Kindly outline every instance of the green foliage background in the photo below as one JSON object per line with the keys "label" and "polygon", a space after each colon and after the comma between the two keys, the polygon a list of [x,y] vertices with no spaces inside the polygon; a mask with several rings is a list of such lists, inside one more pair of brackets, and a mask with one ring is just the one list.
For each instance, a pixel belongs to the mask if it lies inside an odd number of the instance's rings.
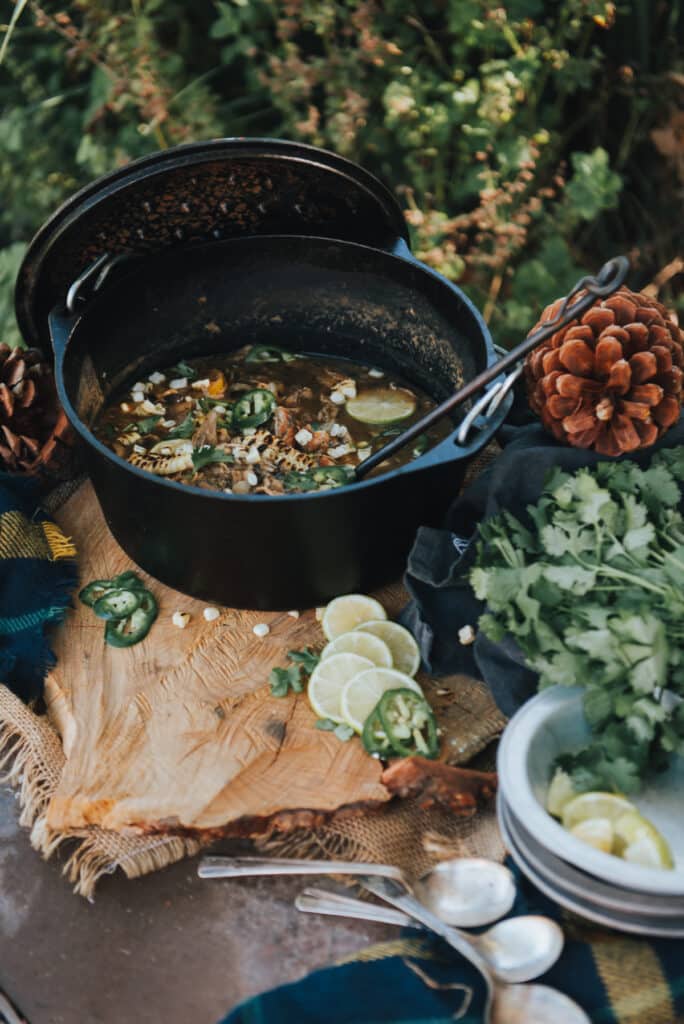
{"label": "green foliage background", "polygon": [[0,337],[11,342],[19,340],[12,314],[12,284],[27,240],[64,197],[95,176],[160,147],[216,136],[263,135],[293,138],[326,146],[365,164],[397,191],[412,230],[415,251],[469,292],[490,321],[497,340],[509,344],[531,327],[543,305],[565,291],[578,275],[620,250],[632,255],[637,285],[655,280],[661,300],[681,305],[682,203],[684,196],[684,0],[475,0],[89,0],[40,4],[2,0],[7,24],[18,13],[0,70]]}

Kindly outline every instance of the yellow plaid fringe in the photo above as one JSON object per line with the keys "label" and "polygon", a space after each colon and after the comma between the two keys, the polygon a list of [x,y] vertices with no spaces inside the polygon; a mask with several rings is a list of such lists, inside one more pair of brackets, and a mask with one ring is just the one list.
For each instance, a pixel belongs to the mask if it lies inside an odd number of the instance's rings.
{"label": "yellow plaid fringe", "polygon": [[51,553],[51,560],[55,561],[68,558],[75,558],[77,553],[76,548],[71,539],[65,535],[62,531],[55,523],[46,521],[41,524],[48,545]]}
{"label": "yellow plaid fringe", "polygon": [[0,514],[0,559],[24,558],[54,561],[76,557],[77,552],[74,544],[54,522],[32,522],[20,511],[12,510]]}

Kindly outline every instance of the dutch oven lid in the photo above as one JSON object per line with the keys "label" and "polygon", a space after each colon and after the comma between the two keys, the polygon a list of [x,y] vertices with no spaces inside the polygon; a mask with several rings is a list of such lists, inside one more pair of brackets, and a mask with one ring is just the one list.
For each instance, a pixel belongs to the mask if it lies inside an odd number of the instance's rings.
{"label": "dutch oven lid", "polygon": [[67,200],[32,239],[16,280],[15,301],[18,323],[26,343],[50,350],[47,321],[50,310],[63,303],[68,287],[102,253],[149,253],[194,242],[262,234],[314,235],[388,248],[408,233],[398,202],[379,180],[355,164],[328,151],[301,144],[268,139],[227,138],[180,146],[145,157],[98,179]]}

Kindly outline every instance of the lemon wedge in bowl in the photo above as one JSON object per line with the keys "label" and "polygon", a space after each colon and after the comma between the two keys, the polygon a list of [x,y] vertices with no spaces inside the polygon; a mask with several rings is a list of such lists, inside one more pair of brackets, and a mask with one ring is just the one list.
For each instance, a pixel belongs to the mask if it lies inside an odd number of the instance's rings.
{"label": "lemon wedge in bowl", "polygon": [[652,823],[634,808],[622,816],[615,822],[614,829],[615,834],[614,851],[626,861],[648,867],[670,870],[675,866],[670,848],[664,837]]}
{"label": "lemon wedge in bowl", "polygon": [[557,767],[547,794],[546,803],[546,808],[549,813],[555,817],[561,818],[562,811],[566,804],[577,795],[572,782],[571,778],[568,773]]}
{"label": "lemon wedge in bowl", "polygon": [[353,653],[340,653],[320,661],[311,675],[308,686],[308,698],[312,708],[319,718],[327,718],[339,724],[344,722],[341,706],[341,695],[348,681],[368,669],[373,669],[373,661]]}
{"label": "lemon wedge in bowl", "polygon": [[624,814],[635,810],[634,806],[625,797],[614,793],[598,791],[590,791],[575,797],[564,805],[562,809],[562,824],[566,829],[571,830],[576,826],[589,819],[603,818],[613,823]]}
{"label": "lemon wedge in bowl", "polygon": [[366,720],[386,691],[404,688],[410,689],[423,696],[422,689],[414,679],[394,669],[382,668],[370,668],[359,673],[346,684],[341,694],[341,711],[344,721],[358,733],[362,732]]}
{"label": "lemon wedge in bowl", "polygon": [[665,838],[654,825],[639,812],[637,808],[624,797],[618,794],[597,791],[582,794],[565,803],[561,812],[563,826],[575,837],[604,852],[611,853],[628,862],[650,868],[670,870],[674,868],[674,862],[670,848]]}
{"label": "lemon wedge in bowl", "polygon": [[390,650],[392,658],[392,664],[395,669],[410,676],[414,676],[420,667],[421,658],[418,646],[413,636],[406,628],[395,622],[384,620],[371,620],[355,627],[355,631],[370,634],[383,640]]}
{"label": "lemon wedge in bowl", "polygon": [[361,594],[347,594],[334,599],[326,606],[322,620],[322,628],[327,640],[332,641],[343,634],[353,631],[356,627],[369,620],[385,620],[387,616],[384,608],[378,601],[369,596]]}
{"label": "lemon wedge in bowl", "polygon": [[570,830],[570,834],[593,847],[606,853],[613,853],[614,831],[612,822],[606,818],[589,818],[580,822]]}

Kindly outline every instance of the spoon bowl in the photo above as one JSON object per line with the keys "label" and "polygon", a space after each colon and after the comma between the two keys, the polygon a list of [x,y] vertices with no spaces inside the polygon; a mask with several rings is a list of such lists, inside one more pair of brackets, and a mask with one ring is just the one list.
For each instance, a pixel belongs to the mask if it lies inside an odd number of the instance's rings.
{"label": "spoon bowl", "polygon": [[560,957],[564,943],[563,931],[556,922],[540,915],[527,915],[500,921],[481,935],[469,938],[491,965],[492,970],[499,979],[512,983],[524,982],[543,975]]}
{"label": "spoon bowl", "polygon": [[430,870],[412,886],[413,893],[424,905],[446,923],[462,927],[475,927],[491,923],[505,916],[513,905],[516,893],[515,883],[510,870],[496,862],[482,858],[462,858],[443,861]]}
{"label": "spoon bowl", "polygon": [[590,1019],[577,1003],[558,990],[542,984],[526,985],[498,985],[495,990],[491,1019],[491,1024],[569,1024],[591,1024]]}

